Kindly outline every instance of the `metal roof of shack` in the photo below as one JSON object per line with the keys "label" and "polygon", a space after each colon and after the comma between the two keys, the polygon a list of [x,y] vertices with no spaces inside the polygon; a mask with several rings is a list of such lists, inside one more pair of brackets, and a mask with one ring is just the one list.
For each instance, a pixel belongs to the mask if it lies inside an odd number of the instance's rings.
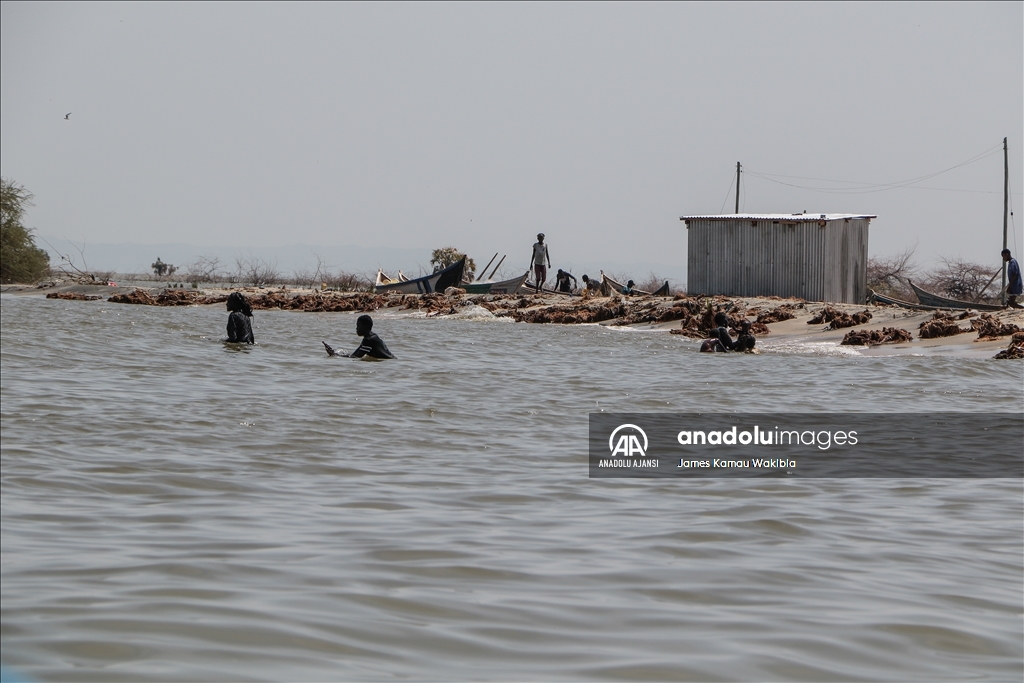
{"label": "metal roof of shack", "polygon": [[714,215],[697,215],[681,216],[679,220],[710,220],[714,221],[737,220],[792,222],[816,222],[823,219],[827,221],[854,219],[875,219],[877,215],[855,214],[814,214],[810,213],[790,214],[767,214],[736,214]]}

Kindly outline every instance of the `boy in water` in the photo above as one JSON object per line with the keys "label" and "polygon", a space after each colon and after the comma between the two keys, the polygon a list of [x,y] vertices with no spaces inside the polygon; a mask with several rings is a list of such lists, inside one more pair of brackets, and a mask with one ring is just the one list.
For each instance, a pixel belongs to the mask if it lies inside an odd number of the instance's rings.
{"label": "boy in water", "polygon": [[251,307],[244,295],[239,292],[232,292],[228,297],[226,304],[229,315],[227,326],[228,342],[254,344],[254,338],[251,325],[252,311]]}
{"label": "boy in water", "polygon": [[[362,344],[348,357],[357,358],[362,358],[366,356],[377,359],[393,359],[394,357],[380,337],[372,332],[373,322],[371,316],[363,314],[357,319],[356,328],[356,333],[363,337]],[[322,342],[329,356],[337,356],[337,352],[325,342]]]}

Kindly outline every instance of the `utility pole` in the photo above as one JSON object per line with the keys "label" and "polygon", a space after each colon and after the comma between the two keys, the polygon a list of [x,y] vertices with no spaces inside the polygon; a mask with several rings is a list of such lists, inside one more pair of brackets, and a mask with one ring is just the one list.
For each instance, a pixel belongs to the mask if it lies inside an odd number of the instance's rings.
{"label": "utility pole", "polygon": [[[1003,226],[1003,250],[1007,249],[1008,197],[1009,197],[1008,184],[1008,155],[1007,138],[1004,136],[1004,203]],[[1006,288],[1007,284],[1006,265],[1007,261],[1003,261],[1002,270],[1002,280],[1001,303],[1005,306],[1007,301]]]}
{"label": "utility pole", "polygon": [[[737,162],[736,194],[735,203],[735,214],[739,214],[740,188],[740,184],[741,166],[740,162]],[[1004,234],[1005,232],[1005,217],[1004,219]]]}

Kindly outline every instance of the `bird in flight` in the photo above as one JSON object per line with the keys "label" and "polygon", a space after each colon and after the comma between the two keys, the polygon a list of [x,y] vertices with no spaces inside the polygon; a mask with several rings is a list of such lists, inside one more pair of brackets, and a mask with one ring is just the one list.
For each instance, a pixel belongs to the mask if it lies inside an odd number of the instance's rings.
{"label": "bird in flight", "polygon": [[69,120],[71,114],[70,112],[64,116],[65,120]]}

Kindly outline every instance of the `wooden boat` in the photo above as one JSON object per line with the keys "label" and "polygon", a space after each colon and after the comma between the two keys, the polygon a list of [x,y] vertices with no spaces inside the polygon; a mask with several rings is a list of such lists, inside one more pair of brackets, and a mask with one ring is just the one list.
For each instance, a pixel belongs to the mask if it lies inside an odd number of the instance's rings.
{"label": "wooden boat", "polygon": [[938,307],[912,303],[886,296],[873,291],[869,287],[868,291],[868,301],[888,305],[894,305],[913,310],[934,310]]}
{"label": "wooden boat", "polygon": [[1001,311],[1003,307],[999,305],[967,302],[940,296],[926,291],[916,286],[912,281],[908,280],[908,282],[914,291],[922,305],[940,308],[965,309],[973,309],[981,311]]}
{"label": "wooden boat", "polygon": [[[611,292],[621,293],[625,285],[611,278],[601,271],[602,282],[601,289],[602,293],[606,296],[610,296]],[[670,291],[668,281],[666,281],[659,289],[654,292],[650,292],[634,288],[633,295],[648,296],[670,296]]]}
{"label": "wooden boat", "polygon": [[401,275],[401,271],[399,271],[399,277],[395,278],[390,277],[381,269],[379,269],[376,276],[375,282],[375,286],[379,286],[396,283],[402,281]]}
{"label": "wooden boat", "polygon": [[380,279],[381,271],[378,271],[378,278],[375,288],[376,293],[383,293],[394,292],[406,294],[423,294],[435,292],[444,292],[448,287],[457,286],[461,283],[465,264],[465,256],[462,259],[435,273],[425,276],[404,281],[396,280],[384,283]]}
{"label": "wooden boat", "polygon": [[514,294],[518,292],[526,280],[528,273],[525,273],[519,277],[497,282],[476,282],[463,284],[462,287],[469,294]]}

